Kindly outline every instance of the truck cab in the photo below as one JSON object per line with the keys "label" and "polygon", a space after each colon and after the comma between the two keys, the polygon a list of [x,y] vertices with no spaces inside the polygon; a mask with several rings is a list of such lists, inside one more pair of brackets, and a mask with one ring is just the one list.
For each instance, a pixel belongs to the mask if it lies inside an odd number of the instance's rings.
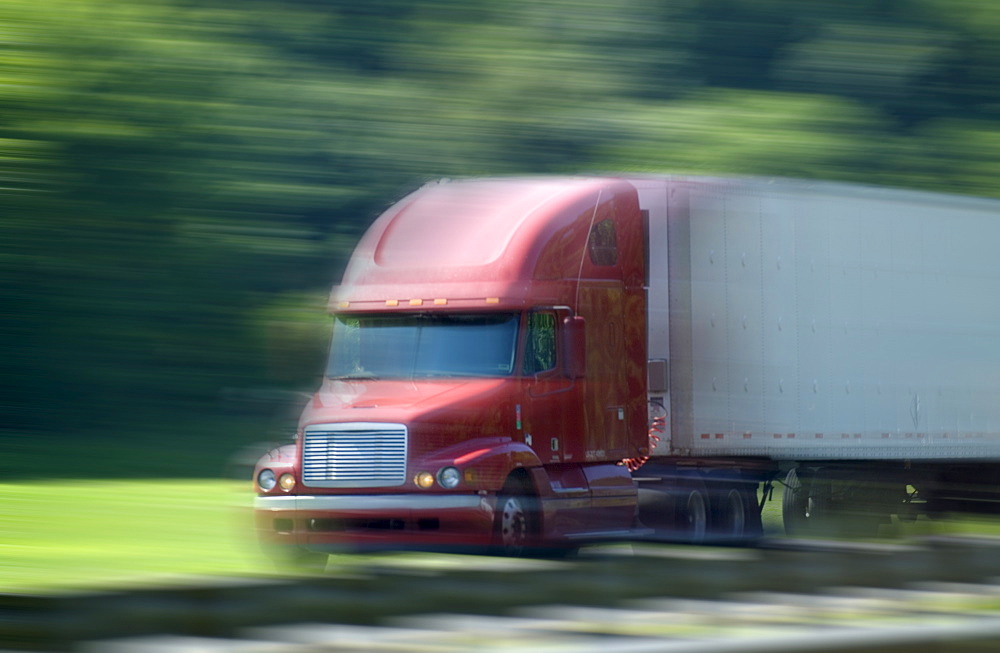
{"label": "truck cab", "polygon": [[617,179],[563,178],[466,180],[430,184],[400,201],[378,218],[358,244],[340,284],[330,295],[333,336],[325,379],[302,413],[295,442],[264,455],[256,467],[255,521],[261,542],[272,552],[318,555],[357,546],[387,548],[495,547],[510,554],[530,548],[572,546],[578,541],[624,534],[634,523],[637,491],[623,460],[649,455],[646,395],[646,331],[644,227],[635,186]]}

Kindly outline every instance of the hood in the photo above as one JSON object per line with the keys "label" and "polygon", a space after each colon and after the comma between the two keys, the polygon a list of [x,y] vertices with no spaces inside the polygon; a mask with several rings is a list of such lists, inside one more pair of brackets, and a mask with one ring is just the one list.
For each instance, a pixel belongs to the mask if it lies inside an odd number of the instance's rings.
{"label": "hood", "polygon": [[473,405],[479,407],[497,402],[514,380],[507,378],[494,379],[349,380],[326,380],[303,411],[301,425],[329,422],[351,422],[364,421],[412,423],[430,419],[438,421],[432,416],[442,411],[464,412]]}

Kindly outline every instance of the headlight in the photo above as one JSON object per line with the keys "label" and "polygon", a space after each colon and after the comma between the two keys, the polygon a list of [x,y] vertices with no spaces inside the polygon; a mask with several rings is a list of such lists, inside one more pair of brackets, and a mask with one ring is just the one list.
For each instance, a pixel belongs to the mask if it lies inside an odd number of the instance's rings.
{"label": "headlight", "polygon": [[457,468],[453,467],[447,467],[440,469],[437,475],[437,480],[443,488],[450,489],[457,487],[461,480],[461,474]]}
{"label": "headlight", "polygon": [[290,473],[284,473],[278,478],[278,483],[282,490],[287,492],[294,488],[296,483],[294,475]]}
{"label": "headlight", "polygon": [[264,469],[259,474],[257,478],[257,483],[260,488],[265,491],[270,491],[276,486],[277,480],[273,471],[269,469]]}

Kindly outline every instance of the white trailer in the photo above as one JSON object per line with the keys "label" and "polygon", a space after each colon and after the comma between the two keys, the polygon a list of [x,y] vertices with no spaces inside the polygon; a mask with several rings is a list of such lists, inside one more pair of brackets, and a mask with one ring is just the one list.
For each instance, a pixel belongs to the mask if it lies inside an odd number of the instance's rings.
{"label": "white trailer", "polygon": [[920,507],[931,510],[996,508],[1000,498],[1000,344],[1000,201],[840,184],[786,181],[651,177],[630,180],[639,190],[641,207],[648,212],[648,340],[650,411],[667,416],[650,468],[672,476],[671,465],[716,470],[719,461],[767,460],[791,471],[785,498],[786,525],[795,529],[825,513],[862,513],[879,517]]}

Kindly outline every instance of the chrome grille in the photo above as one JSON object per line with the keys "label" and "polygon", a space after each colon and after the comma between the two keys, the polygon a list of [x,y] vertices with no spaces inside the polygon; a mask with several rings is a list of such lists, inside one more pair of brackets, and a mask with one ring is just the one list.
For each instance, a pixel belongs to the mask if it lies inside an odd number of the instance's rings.
{"label": "chrome grille", "polygon": [[304,438],[302,479],[305,486],[334,488],[399,486],[406,481],[407,431],[406,426],[399,424],[365,423],[311,425],[305,429]]}

